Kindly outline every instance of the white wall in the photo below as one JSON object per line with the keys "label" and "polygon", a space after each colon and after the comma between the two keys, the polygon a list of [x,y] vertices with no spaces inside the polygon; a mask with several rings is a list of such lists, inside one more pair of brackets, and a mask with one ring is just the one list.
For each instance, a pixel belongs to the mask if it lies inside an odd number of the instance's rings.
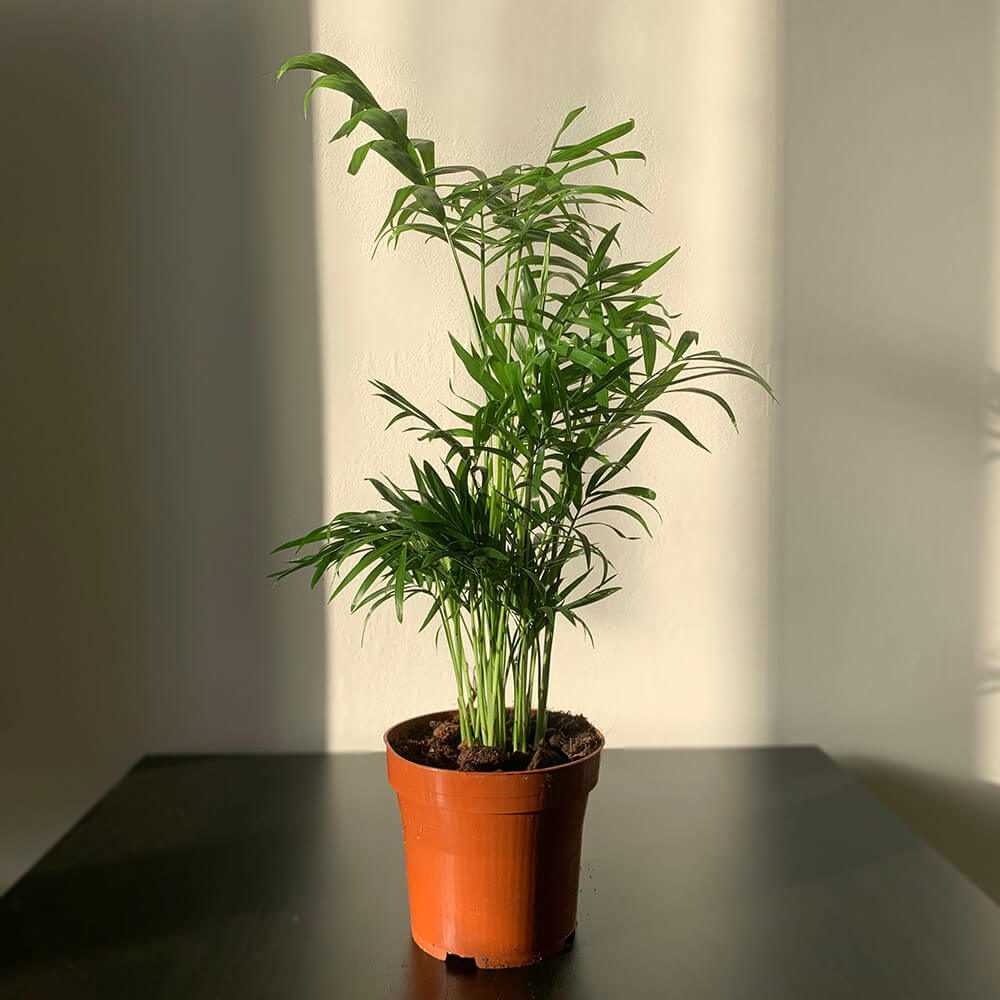
{"label": "white wall", "polygon": [[744,430],[737,438],[711,410],[688,413],[715,451],[711,457],[661,433],[640,471],[661,496],[664,521],[653,543],[615,546],[625,593],[594,611],[595,649],[568,629],[557,640],[553,701],[594,717],[615,746],[817,741],[855,766],[932,839],[1000,894],[1000,878],[990,868],[1000,811],[972,778],[996,760],[997,707],[977,676],[977,648],[994,649],[995,532],[986,532],[981,397],[995,326],[995,4],[749,0],[588,3],[227,0],[117,0],[99,5],[14,0],[0,22],[0,99],[5,125],[5,302],[0,429],[9,483],[3,506],[7,538],[0,638],[0,886],[29,864],[142,752],[169,750],[374,749],[389,722],[451,701],[450,670],[427,638],[385,616],[360,647],[360,622],[293,579],[276,589],[265,579],[270,545],[370,497],[364,475],[405,473],[406,439],[381,430],[387,415],[365,385],[375,375],[422,400],[445,399],[451,360],[445,333],[465,327],[447,260],[417,244],[368,260],[394,179],[375,161],[356,180],[345,175],[347,148],[326,146],[344,106],[321,94],[311,124],[300,118],[301,78],[273,86],[271,72],[286,55],[315,46],[345,56],[384,99],[410,108],[413,125],[439,141],[439,157],[492,166],[539,155],[566,109],[587,101],[594,129],[633,115],[649,164],[627,176],[654,214],[630,216],[622,234],[636,258],[684,245],[661,282],[670,303],[714,345],[759,365],[779,386],[777,409],[745,385],[733,392]]}
{"label": "white wall", "polygon": [[[621,230],[627,259],[651,259],[681,243],[684,248],[659,282],[669,305],[712,344],[770,371],[776,265],[778,120],[776,3],[768,0],[692,4],[659,0],[629,4],[628,16],[609,4],[495,2],[445,2],[411,5],[382,0],[360,4],[319,0],[314,4],[313,47],[346,58],[385,105],[408,107],[411,131],[437,140],[438,162],[482,164],[490,170],[543,156],[566,111],[586,102],[582,136],[635,116],[634,144],[650,158],[646,167],[626,168],[626,182],[653,214],[631,213]],[[773,418],[761,392],[739,384],[730,388],[743,428],[738,437],[719,413],[695,405],[686,411],[715,454],[707,456],[676,435],[661,434],[645,449],[638,480],[656,488],[665,520],[652,544],[612,545],[625,591],[590,615],[597,648],[567,627],[557,634],[551,697],[555,705],[585,712],[603,727],[612,745],[729,744],[759,741],[768,733],[768,475]],[[411,439],[381,429],[390,414],[371,394],[366,379],[381,377],[421,404],[446,400],[453,361],[446,331],[467,333],[461,296],[445,253],[416,241],[369,261],[372,239],[398,183],[389,167],[371,161],[356,179],[345,174],[351,145],[325,145],[348,111],[345,97],[320,94],[314,103],[327,483],[329,513],[378,502],[364,476],[383,473],[405,479]],[[453,680],[445,653],[416,632],[422,613],[400,630],[391,612],[371,622],[363,648],[344,601],[328,617],[328,744],[335,749],[375,749],[391,721],[451,703]]]}

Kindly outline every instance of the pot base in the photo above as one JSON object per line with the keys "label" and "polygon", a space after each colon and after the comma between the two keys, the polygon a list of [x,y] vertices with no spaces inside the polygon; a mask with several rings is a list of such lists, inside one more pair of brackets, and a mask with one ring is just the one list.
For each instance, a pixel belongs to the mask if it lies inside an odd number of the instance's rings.
{"label": "pot base", "polygon": [[422,951],[441,962],[454,958],[466,962],[473,961],[477,969],[501,969],[527,967],[563,953],[572,949],[576,933],[574,929],[558,947],[541,952],[531,953],[514,953],[485,956],[470,956],[458,955],[443,948],[421,940],[416,934],[412,934],[413,940]]}

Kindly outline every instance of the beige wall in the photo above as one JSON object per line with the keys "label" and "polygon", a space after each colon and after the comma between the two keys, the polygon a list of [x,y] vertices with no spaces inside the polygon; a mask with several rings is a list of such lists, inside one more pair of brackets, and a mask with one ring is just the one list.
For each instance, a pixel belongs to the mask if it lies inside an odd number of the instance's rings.
{"label": "beige wall", "polygon": [[[530,5],[505,2],[402,4],[386,0],[361,4],[320,1],[314,4],[313,46],[346,56],[380,100],[409,109],[411,129],[438,141],[438,162],[481,163],[490,170],[543,155],[566,110],[587,103],[580,127],[593,132],[634,115],[636,145],[650,157],[646,167],[627,168],[627,183],[653,212],[631,214],[622,229],[625,252],[645,260],[683,244],[660,284],[669,304],[716,346],[770,370],[776,265],[778,120],[776,3],[766,0],[690,4],[658,0],[630,4],[627,18],[614,5],[556,2]],[[657,490],[665,519],[652,544],[612,545],[625,591],[590,615],[597,648],[567,627],[557,636],[551,697],[556,705],[585,712],[602,725],[612,745],[733,744],[761,741],[768,734],[768,476],[773,418],[762,394],[734,385],[733,398],[743,424],[738,437],[716,413],[694,406],[687,411],[715,453],[708,457],[678,437],[661,434],[644,452],[640,476]],[[371,241],[397,184],[389,169],[373,162],[355,179],[345,173],[350,146],[324,144],[345,116],[345,99],[321,94],[315,103],[316,170],[328,512],[373,502],[365,475],[407,476],[406,455],[412,441],[381,429],[389,415],[365,384],[369,377],[383,378],[416,400],[433,403],[447,398],[452,353],[445,332],[467,333],[461,298],[444,253],[415,241],[369,261]],[[362,648],[359,622],[339,603],[328,616],[328,744],[335,749],[373,749],[392,720],[451,703],[453,681],[445,656],[415,630],[422,615],[400,629],[391,613],[372,621]]]}
{"label": "beige wall", "polygon": [[320,95],[311,124],[300,117],[301,80],[274,87],[270,73],[285,55],[314,46],[347,56],[381,97],[409,108],[413,125],[438,141],[440,158],[497,166],[539,153],[566,109],[587,101],[594,129],[633,115],[649,164],[627,176],[654,214],[629,217],[624,245],[639,258],[684,245],[661,282],[668,299],[712,344],[760,365],[779,387],[780,407],[741,387],[733,395],[744,428],[738,438],[710,411],[688,412],[715,451],[709,457],[662,433],[644,455],[642,475],[661,495],[664,522],[652,544],[615,545],[625,591],[592,614],[597,649],[566,628],[557,641],[553,701],[592,715],[615,746],[817,741],[854,766],[934,841],[1000,895],[993,857],[1000,808],[979,776],[996,778],[1000,727],[995,691],[996,538],[981,410],[983,381],[996,367],[996,23],[994,3],[759,1],[593,3],[216,0],[118,0],[100,5],[14,0],[0,14],[0,105],[4,113],[5,305],[0,432],[10,483],[2,503],[7,537],[0,643],[0,886],[29,864],[142,752],[169,750],[375,749],[388,722],[450,702],[450,670],[428,638],[386,616],[373,622],[362,648],[359,621],[294,580],[276,589],[266,579],[271,544],[367,498],[366,474],[405,474],[406,446],[365,384],[375,375],[424,401],[445,399],[451,362],[445,332],[465,330],[459,297],[443,256],[418,244],[368,259],[393,184],[389,170],[373,162],[357,180],[345,175],[347,148],[325,145],[343,112],[335,97]]}

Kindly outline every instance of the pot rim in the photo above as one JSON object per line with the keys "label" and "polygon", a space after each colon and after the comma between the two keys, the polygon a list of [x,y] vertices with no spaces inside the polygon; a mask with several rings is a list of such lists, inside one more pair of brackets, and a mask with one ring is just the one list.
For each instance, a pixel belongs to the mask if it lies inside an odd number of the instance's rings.
{"label": "pot rim", "polygon": [[[595,725],[594,728],[600,739],[600,744],[597,749],[584,757],[561,764],[529,771],[461,771],[421,764],[399,754],[389,743],[389,734],[400,726],[423,719],[429,719],[442,715],[444,712],[430,712],[408,718],[394,724],[383,733],[383,740],[387,753],[407,766],[438,774],[456,775],[462,778],[500,778],[521,775],[531,775],[551,773],[578,766],[599,756],[605,748],[605,735]],[[446,712],[454,712],[454,709],[447,709]]]}

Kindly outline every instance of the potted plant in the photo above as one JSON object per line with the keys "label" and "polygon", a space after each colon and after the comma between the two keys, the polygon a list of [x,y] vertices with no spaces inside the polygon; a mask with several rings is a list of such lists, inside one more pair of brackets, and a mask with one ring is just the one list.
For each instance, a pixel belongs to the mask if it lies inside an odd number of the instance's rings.
{"label": "potted plant", "polygon": [[307,570],[313,587],[331,570],[339,576],[330,598],[351,589],[351,610],[370,614],[388,604],[401,622],[408,602],[421,601],[422,629],[433,625],[448,651],[456,685],[456,708],[401,722],[385,735],[389,779],[398,795],[404,835],[413,938],[434,956],[462,955],[485,967],[525,965],[562,950],[574,934],[582,825],[587,796],[597,780],[603,737],[585,718],[551,711],[549,697],[555,630],[561,620],[585,629],[584,610],[620,590],[602,540],[645,532],[655,494],[626,476],[656,423],[704,447],[666,403],[673,394],[694,394],[718,406],[735,425],[735,415],[723,395],[701,383],[723,376],[746,378],[771,391],[749,364],[697,348],[697,333],[672,331],[673,316],[646,285],[677,251],[650,262],[618,262],[618,225],[603,225],[593,217],[641,203],[625,190],[581,178],[589,168],[618,168],[643,154],[612,147],[634,128],[631,119],[581,141],[566,138],[584,107],[566,114],[542,165],[517,164],[493,174],[473,166],[437,165],[434,141],[412,137],[406,109],[385,110],[354,71],[329,55],[313,53],[289,59],[277,75],[298,69],[319,73],[305,92],[305,108],[319,89],[351,97],[351,113],[332,138],[345,138],[363,125],[376,134],[353,150],[347,172],[355,175],[374,152],[403,176],[375,242],[395,246],[409,233],[446,244],[468,312],[469,335],[450,339],[465,376],[441,421],[382,381],[371,383],[399,423],[442,449],[438,463],[411,461],[411,484],[371,479],[381,502],[376,509],[345,513],[276,549],[295,551],[277,577]]}

